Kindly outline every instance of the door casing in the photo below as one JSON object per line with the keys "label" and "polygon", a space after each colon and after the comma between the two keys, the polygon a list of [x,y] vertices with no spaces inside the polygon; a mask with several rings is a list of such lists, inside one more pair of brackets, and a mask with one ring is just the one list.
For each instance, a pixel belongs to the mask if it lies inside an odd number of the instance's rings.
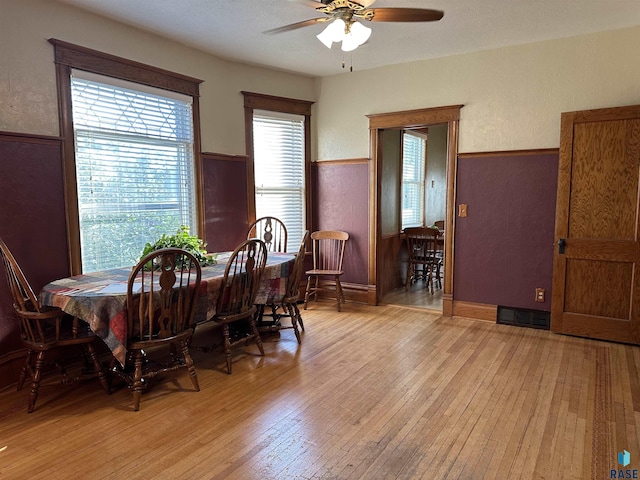
{"label": "door casing", "polygon": [[[370,170],[369,209],[369,260],[368,279],[369,285],[377,285],[380,274],[379,268],[380,246],[382,236],[380,211],[381,193],[382,149],[381,134],[383,129],[413,129],[446,124],[448,128],[446,206],[445,231],[447,232],[444,247],[445,257],[443,291],[443,315],[453,315],[453,276],[455,225],[455,188],[457,165],[457,152],[460,111],[463,105],[439,107],[369,115],[370,145],[370,152],[372,159],[372,166]],[[376,287],[375,298],[370,298],[369,303],[378,304],[381,300],[381,291]]]}

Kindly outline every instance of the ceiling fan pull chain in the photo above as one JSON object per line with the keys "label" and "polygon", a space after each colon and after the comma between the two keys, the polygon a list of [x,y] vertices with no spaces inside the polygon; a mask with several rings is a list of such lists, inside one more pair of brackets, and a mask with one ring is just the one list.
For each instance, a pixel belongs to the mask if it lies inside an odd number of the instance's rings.
{"label": "ceiling fan pull chain", "polygon": [[[352,56],[350,53],[350,64],[349,71],[352,72],[353,72],[353,65]],[[344,52],[343,54],[342,65],[342,69],[345,69],[346,67],[346,63],[344,55]]]}

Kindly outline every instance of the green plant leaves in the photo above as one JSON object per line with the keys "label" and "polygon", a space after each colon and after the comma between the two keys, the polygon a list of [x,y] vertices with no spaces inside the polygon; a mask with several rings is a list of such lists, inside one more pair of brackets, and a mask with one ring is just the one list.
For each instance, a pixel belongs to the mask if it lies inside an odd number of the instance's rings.
{"label": "green plant leaves", "polygon": [[206,250],[206,243],[196,236],[189,235],[189,226],[183,225],[178,229],[175,235],[169,235],[163,234],[155,243],[146,243],[140,258],[142,258],[153,251],[164,248],[178,248],[186,250],[196,258],[202,266],[212,265],[217,263],[216,258],[218,254],[209,254]]}

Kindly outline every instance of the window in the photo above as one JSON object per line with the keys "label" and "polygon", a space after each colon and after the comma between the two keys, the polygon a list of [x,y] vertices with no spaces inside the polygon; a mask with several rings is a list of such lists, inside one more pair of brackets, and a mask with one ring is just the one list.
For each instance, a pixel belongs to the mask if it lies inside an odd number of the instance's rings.
{"label": "window", "polygon": [[189,225],[192,235],[204,231],[202,196],[202,170],[199,137],[199,86],[201,80],[93,50],[56,39],[48,40],[54,46],[63,155],[70,269],[72,275],[103,269],[132,265],[139,257],[146,242],[153,242],[163,233],[174,234],[181,224]]}
{"label": "window", "polygon": [[75,145],[76,178],[83,273],[135,264],[146,242],[152,242],[163,234],[174,233],[184,223],[194,232],[196,223],[193,181],[193,167],[194,163],[192,109],[190,97],[104,77],[74,71],[71,80],[72,105]]}
{"label": "window", "polygon": [[424,137],[407,132],[403,132],[402,182],[402,228],[418,226],[422,226],[424,221],[425,174],[425,146],[426,142]]}
{"label": "window", "polygon": [[265,216],[275,216],[284,222],[288,232],[287,248],[288,252],[297,252],[305,229],[311,230],[310,221],[309,179],[310,163],[310,123],[312,102],[247,92],[242,92],[245,100],[245,126],[247,130],[247,151],[249,155],[247,170],[248,182],[249,223],[258,218]]}
{"label": "window", "polygon": [[298,250],[305,227],[305,167],[304,116],[255,110],[253,114],[253,140],[255,187],[255,202],[256,218],[267,216],[274,216],[282,220],[287,229],[288,237],[287,250],[294,252]]}

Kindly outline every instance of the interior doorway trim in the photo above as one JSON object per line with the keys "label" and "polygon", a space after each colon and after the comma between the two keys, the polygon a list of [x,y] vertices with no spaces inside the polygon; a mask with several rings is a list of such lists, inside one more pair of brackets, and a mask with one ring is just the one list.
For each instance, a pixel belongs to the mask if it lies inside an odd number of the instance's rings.
{"label": "interior doorway trim", "polygon": [[[370,135],[370,150],[372,158],[372,166],[370,170],[369,209],[369,261],[368,280],[370,285],[378,285],[378,265],[379,251],[382,237],[381,222],[381,199],[382,143],[380,139],[382,130],[391,128],[398,129],[420,128],[446,124],[448,128],[447,141],[446,194],[445,242],[444,251],[445,257],[443,295],[443,315],[453,315],[453,276],[455,225],[455,190],[457,166],[457,154],[460,111],[463,105],[454,105],[439,107],[368,115]],[[381,289],[376,288],[376,305],[381,301]]]}

